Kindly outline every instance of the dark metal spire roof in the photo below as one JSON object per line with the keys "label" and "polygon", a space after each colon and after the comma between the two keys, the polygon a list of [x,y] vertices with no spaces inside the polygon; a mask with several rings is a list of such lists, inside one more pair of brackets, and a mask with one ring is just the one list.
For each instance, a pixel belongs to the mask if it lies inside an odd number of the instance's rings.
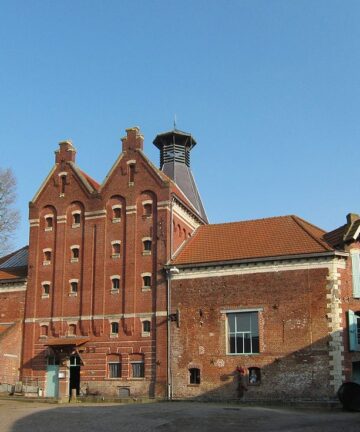
{"label": "dark metal spire roof", "polygon": [[207,222],[207,217],[193,176],[190,167],[190,151],[197,144],[191,134],[175,129],[174,130],[157,135],[153,142],[156,147],[160,149],[160,169],[169,177],[173,180],[192,204],[194,209],[205,222]]}

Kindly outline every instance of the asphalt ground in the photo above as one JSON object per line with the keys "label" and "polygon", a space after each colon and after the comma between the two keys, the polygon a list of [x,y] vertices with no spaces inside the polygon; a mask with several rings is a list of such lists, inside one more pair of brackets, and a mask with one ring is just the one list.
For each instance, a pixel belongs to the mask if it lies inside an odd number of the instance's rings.
{"label": "asphalt ground", "polygon": [[216,431],[287,431],[306,432],[311,431],[360,432],[360,412],[344,412],[340,410],[326,410],[252,407],[224,404],[189,402],[169,402],[138,404],[73,404],[55,405],[36,402],[31,403],[22,401],[0,400],[0,432],[89,432],[94,431],[98,432],[127,431],[136,432],[161,431],[189,431],[193,432]]}

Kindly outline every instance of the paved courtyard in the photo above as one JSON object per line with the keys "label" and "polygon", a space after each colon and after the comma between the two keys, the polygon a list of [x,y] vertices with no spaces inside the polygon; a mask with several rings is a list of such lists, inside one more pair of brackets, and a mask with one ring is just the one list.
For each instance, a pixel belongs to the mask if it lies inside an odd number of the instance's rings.
{"label": "paved courtyard", "polygon": [[348,413],[340,411],[286,409],[282,408],[241,407],[234,405],[178,402],[122,405],[118,404],[102,404],[54,405],[50,404],[0,400],[0,432],[64,432],[73,430],[77,432],[95,432],[128,431],[134,432],[151,431],[190,431],[194,432],[217,431],[294,431],[298,432],[317,431],[344,431],[348,432],[360,430],[360,413]]}

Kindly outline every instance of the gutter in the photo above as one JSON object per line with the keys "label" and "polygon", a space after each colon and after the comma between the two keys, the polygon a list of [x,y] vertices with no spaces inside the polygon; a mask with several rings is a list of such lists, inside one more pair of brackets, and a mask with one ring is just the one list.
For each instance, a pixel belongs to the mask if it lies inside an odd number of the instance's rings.
{"label": "gutter", "polygon": [[165,269],[169,269],[175,265],[178,268],[195,268],[202,267],[219,266],[234,265],[251,263],[258,262],[285,261],[296,259],[306,259],[313,258],[332,257],[336,256],[343,257],[348,257],[350,253],[338,251],[330,251],[328,252],[307,254],[287,255],[269,257],[265,257],[242,259],[238,260],[216,261],[205,262],[195,263],[186,263],[182,264],[174,263],[169,263],[164,266]]}

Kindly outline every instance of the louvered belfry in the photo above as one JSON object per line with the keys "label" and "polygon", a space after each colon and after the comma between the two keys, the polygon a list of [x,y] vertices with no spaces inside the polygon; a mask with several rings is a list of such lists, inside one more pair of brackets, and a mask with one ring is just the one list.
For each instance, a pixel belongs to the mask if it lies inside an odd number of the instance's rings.
{"label": "louvered belfry", "polygon": [[190,167],[190,153],[192,149],[196,144],[196,141],[191,134],[176,129],[157,135],[153,142],[156,147],[160,150],[160,169],[169,177],[174,181],[191,203],[198,214],[206,222],[208,222],[206,214],[193,176]]}

